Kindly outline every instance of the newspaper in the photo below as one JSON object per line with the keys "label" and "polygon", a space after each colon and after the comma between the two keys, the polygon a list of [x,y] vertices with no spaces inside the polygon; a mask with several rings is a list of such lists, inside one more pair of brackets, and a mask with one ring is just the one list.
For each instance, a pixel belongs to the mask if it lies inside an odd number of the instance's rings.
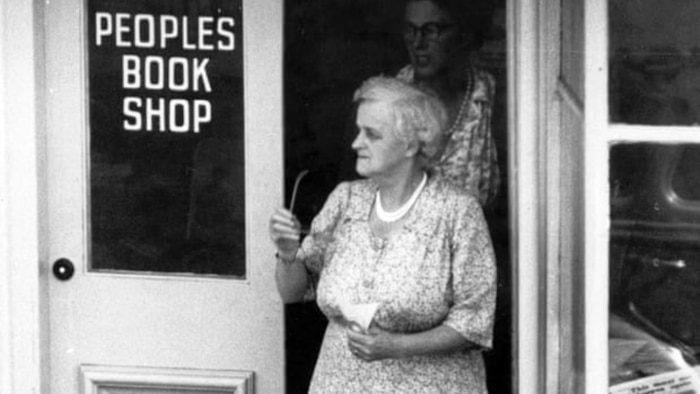
{"label": "newspaper", "polygon": [[610,387],[609,394],[700,394],[700,381],[698,368],[694,369],[688,368],[656,375],[655,375],[616,385]]}

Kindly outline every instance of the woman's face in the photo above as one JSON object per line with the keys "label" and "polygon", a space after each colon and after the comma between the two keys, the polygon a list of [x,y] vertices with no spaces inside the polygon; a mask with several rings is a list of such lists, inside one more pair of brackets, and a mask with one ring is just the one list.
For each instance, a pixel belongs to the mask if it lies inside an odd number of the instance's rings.
{"label": "woman's face", "polygon": [[393,117],[391,108],[387,103],[372,101],[365,101],[360,104],[357,111],[356,122],[358,134],[352,144],[352,148],[357,152],[356,170],[358,174],[364,177],[390,177],[400,168],[410,162],[411,156],[408,151],[408,143],[397,136],[393,129]]}
{"label": "woman's face", "polygon": [[415,74],[416,79],[430,79],[447,73],[450,64],[458,51],[464,51],[459,35],[459,29],[454,20],[433,2],[429,0],[414,0],[407,3],[404,16],[404,40]]}

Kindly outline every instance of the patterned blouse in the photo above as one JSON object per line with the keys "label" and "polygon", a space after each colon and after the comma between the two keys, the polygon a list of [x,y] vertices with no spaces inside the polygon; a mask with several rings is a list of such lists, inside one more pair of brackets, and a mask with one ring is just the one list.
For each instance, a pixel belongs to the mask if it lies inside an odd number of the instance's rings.
{"label": "patterned blouse", "polygon": [[[401,232],[386,239],[374,235],[369,226],[369,218],[377,188],[371,180],[364,180],[342,183],[331,194],[312,224],[311,234],[304,239],[298,256],[305,264],[312,280],[307,297],[315,297],[319,306],[330,322],[326,332],[310,388],[310,393],[485,393],[485,373],[481,351],[491,347],[495,300],[495,270],[493,250],[481,209],[475,199],[436,176],[431,177],[408,216]],[[341,303],[365,303],[376,302],[380,304],[372,324],[387,331],[401,333],[422,332],[441,325],[450,327],[479,348],[437,355],[382,360],[368,363],[353,356],[348,348],[345,330],[338,321]]]}
{"label": "patterned blouse", "polygon": [[[495,81],[492,75],[485,71],[477,68],[468,69],[470,77],[468,91],[461,106],[464,108],[463,115],[458,117],[448,131],[450,137],[441,157],[435,165],[435,169],[444,177],[478,198],[485,210],[489,210],[494,204],[499,191],[500,183],[500,175],[496,147],[491,130],[491,120],[495,91]],[[410,65],[405,67],[398,73],[397,78],[413,83],[414,68]]]}

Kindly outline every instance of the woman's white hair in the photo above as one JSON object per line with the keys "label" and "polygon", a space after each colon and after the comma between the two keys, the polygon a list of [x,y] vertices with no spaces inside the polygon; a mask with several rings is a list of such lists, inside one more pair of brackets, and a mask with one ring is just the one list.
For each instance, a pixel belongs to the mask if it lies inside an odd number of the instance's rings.
{"label": "woman's white hair", "polygon": [[441,151],[447,124],[447,113],[443,104],[436,96],[425,90],[393,77],[378,76],[370,78],[363,82],[355,92],[353,100],[358,105],[366,101],[381,102],[389,105],[392,110],[393,118],[393,131],[400,138],[409,143],[417,142],[419,146],[419,155],[426,165],[438,155]]}

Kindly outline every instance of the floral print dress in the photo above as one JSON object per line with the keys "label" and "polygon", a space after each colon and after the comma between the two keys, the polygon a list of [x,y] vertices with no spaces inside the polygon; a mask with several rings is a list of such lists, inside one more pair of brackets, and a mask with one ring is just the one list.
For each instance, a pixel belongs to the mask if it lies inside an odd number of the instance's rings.
{"label": "floral print dress", "polygon": [[[434,166],[435,170],[456,185],[477,197],[483,208],[487,211],[494,206],[498,195],[501,181],[497,155],[497,151],[491,128],[491,120],[495,91],[495,81],[492,75],[485,71],[477,68],[470,68],[466,70],[469,82],[466,88],[467,92],[461,105],[464,110],[447,132],[449,137],[443,153]],[[405,67],[398,73],[397,78],[413,83],[414,71],[411,65]]]}
{"label": "floral print dress", "polygon": [[[342,183],[331,194],[312,224],[311,234],[304,239],[298,256],[305,264],[312,280],[306,297],[315,299],[329,321],[310,388],[310,393],[485,393],[485,373],[481,351],[491,347],[495,300],[495,271],[493,250],[481,209],[475,199],[436,176],[431,176],[398,234],[386,239],[378,238],[370,229],[369,218],[377,188],[371,180],[364,180]],[[422,332],[441,325],[449,326],[478,348],[441,355],[422,356],[366,362],[355,357],[348,348],[345,329],[338,321],[341,303],[365,303],[376,302],[380,304],[372,323],[383,330],[400,333]]]}

